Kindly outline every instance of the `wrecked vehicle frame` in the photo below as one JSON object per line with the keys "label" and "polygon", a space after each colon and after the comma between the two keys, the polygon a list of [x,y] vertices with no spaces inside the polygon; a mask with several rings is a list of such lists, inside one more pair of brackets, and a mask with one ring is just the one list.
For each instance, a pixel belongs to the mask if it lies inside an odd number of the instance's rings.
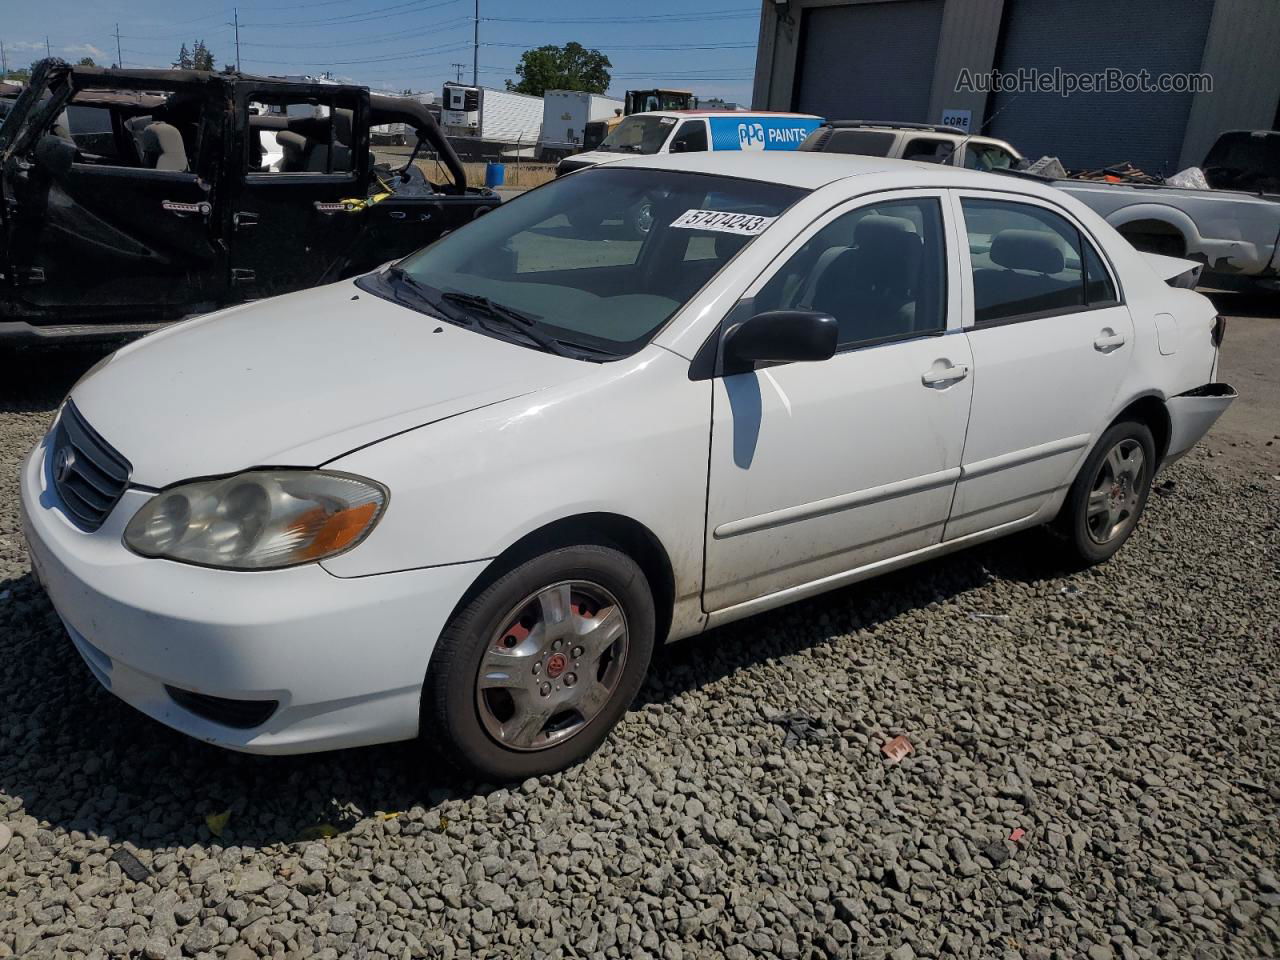
{"label": "wrecked vehicle frame", "polygon": [[[466,187],[465,170],[425,106],[412,100],[372,95],[364,87],[303,83],[236,73],[86,68],[46,59],[10,105],[0,129],[0,340],[33,342],[132,335],[194,315],[359,274],[418,249],[499,204],[494,192]],[[391,122],[410,124],[420,142],[401,168],[376,164],[370,148],[370,127]],[[432,184],[414,163],[423,146],[447,169],[448,182]]]}

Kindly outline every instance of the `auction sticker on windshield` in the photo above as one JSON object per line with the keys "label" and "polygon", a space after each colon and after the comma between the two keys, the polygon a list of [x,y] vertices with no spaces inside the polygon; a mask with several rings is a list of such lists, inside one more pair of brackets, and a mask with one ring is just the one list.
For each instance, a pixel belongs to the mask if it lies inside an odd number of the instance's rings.
{"label": "auction sticker on windshield", "polygon": [[673,228],[708,230],[750,236],[757,236],[777,218],[770,217],[700,209],[689,209],[670,224]]}

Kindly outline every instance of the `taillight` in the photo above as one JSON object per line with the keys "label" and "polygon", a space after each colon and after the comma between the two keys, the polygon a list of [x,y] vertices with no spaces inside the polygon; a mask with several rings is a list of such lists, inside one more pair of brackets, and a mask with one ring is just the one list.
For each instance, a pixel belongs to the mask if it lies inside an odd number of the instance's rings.
{"label": "taillight", "polygon": [[1224,339],[1226,327],[1226,317],[1222,315],[1216,315],[1213,326],[1211,337],[1214,347],[1220,347]]}

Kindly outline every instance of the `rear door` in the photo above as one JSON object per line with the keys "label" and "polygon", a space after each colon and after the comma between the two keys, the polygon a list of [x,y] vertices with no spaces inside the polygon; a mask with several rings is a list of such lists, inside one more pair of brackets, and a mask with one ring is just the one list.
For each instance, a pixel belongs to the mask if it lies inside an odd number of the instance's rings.
{"label": "rear door", "polygon": [[[345,209],[342,200],[365,198],[368,173],[367,99],[358,90],[334,85],[255,82],[237,85],[235,137],[231,138],[228,162],[233,191],[229,221],[231,236],[230,284],[237,297],[262,298],[335,280],[344,274],[347,258],[363,227],[363,214]],[[283,159],[266,165],[261,135],[249,127],[250,110],[287,118],[288,129],[274,133]]]}
{"label": "rear door", "polygon": [[1031,517],[1071,481],[1076,468],[1116,408],[1133,353],[1133,326],[1113,273],[1090,236],[1065,210],[1042,200],[1019,195],[959,191],[956,199],[966,242],[961,249],[968,296],[965,323],[974,363],[973,400],[963,458],[963,471],[945,536],[947,540]]}

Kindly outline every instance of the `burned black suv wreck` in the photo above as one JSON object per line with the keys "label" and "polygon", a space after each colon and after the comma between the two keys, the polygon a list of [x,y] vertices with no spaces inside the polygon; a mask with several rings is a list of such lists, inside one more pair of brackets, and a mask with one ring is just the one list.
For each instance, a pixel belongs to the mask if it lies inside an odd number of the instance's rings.
{"label": "burned black suv wreck", "polygon": [[[38,64],[28,86],[8,102],[0,130],[0,340],[40,341],[135,334],[215,308],[341,279],[403,256],[499,204],[494,192],[466,188],[465,171],[426,107],[412,100],[377,96],[357,86],[303,83],[233,73],[85,68],[47,59]],[[394,122],[416,131],[418,145],[401,167],[376,164],[370,150],[370,128]],[[435,155],[451,182],[432,184],[414,162],[422,150]]]}

